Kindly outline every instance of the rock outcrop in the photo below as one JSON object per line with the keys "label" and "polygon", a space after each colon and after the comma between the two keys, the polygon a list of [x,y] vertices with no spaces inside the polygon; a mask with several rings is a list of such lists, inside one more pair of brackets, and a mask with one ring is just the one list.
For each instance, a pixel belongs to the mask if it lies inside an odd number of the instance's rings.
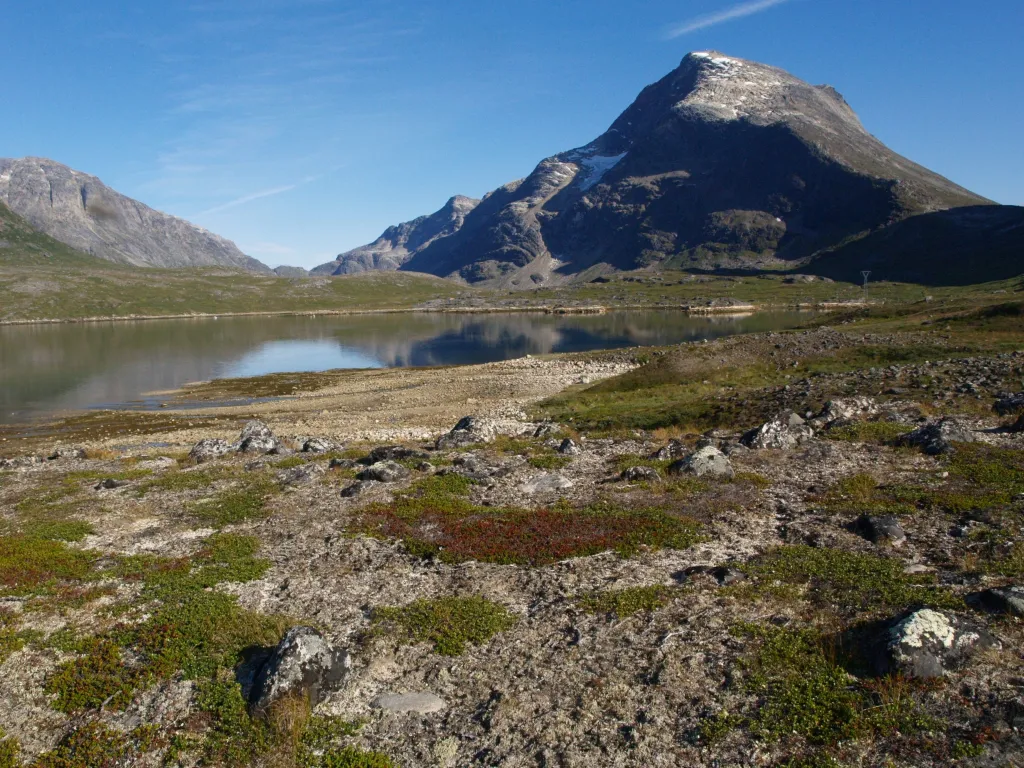
{"label": "rock outcrop", "polygon": [[307,626],[294,627],[288,631],[257,674],[250,698],[250,710],[254,716],[266,716],[276,703],[287,697],[302,697],[313,707],[328,693],[340,687],[344,682],[351,668],[351,661],[347,652],[331,646],[318,630]]}

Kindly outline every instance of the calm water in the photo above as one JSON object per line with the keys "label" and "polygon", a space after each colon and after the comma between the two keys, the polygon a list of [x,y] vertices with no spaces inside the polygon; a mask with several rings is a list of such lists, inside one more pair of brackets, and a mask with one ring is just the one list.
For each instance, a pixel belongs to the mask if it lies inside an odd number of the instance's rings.
{"label": "calm water", "polygon": [[186,383],[215,378],[256,376],[272,372],[481,363],[537,354],[669,344],[741,333],[783,329],[807,319],[797,313],[765,313],[744,317],[691,317],[679,312],[644,311],[582,316],[523,314],[454,315],[429,313],[338,317],[260,317],[0,327],[0,423],[11,423],[63,411],[146,402],[145,393],[176,388]]}

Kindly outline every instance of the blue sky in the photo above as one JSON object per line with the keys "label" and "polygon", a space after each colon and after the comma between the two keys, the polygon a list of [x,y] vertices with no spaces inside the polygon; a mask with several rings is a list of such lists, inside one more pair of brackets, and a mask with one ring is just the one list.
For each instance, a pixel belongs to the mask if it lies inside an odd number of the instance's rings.
{"label": "blue sky", "polygon": [[6,0],[0,18],[5,38],[0,156],[44,155],[94,175],[129,196],[223,234],[266,263],[314,266],[347,249],[372,240],[387,226],[438,209],[452,194],[478,195],[528,173],[543,157],[587,143],[602,132],[645,86],[672,70],[687,51],[713,49],[783,67],[808,81],[837,86],[870,130],[895,150],[998,202],[1024,205],[1024,47],[1020,43],[1024,6],[1019,0],[692,0],[632,2],[589,0],[419,3],[403,0],[355,3],[330,0],[203,0],[130,3],[110,0]]}

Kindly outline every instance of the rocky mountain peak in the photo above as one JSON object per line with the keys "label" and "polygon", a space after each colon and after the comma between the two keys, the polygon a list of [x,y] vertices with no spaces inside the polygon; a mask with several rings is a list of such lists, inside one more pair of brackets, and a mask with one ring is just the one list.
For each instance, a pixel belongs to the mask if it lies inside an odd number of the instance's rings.
{"label": "rocky mountain peak", "polygon": [[46,158],[27,157],[19,159],[0,158],[0,201],[38,230],[72,247],[106,260],[142,266],[173,267],[219,266],[269,273],[269,268],[240,251],[234,243],[180,218],[157,211],[110,188],[97,178]]}

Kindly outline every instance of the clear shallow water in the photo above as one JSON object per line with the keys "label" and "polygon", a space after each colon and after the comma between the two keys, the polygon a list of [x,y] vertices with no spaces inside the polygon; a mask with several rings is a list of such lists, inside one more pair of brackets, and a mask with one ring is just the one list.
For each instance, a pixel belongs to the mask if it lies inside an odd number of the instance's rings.
{"label": "clear shallow water", "polygon": [[428,313],[331,317],[255,317],[0,327],[0,423],[13,423],[70,410],[138,403],[146,393],[177,388],[186,383],[217,378],[257,376],[273,372],[482,363],[537,354],[670,344],[742,333],[784,329],[808,319],[796,312],[764,313],[742,317],[692,317],[680,312],[642,311],[563,316],[526,313],[461,315]]}

